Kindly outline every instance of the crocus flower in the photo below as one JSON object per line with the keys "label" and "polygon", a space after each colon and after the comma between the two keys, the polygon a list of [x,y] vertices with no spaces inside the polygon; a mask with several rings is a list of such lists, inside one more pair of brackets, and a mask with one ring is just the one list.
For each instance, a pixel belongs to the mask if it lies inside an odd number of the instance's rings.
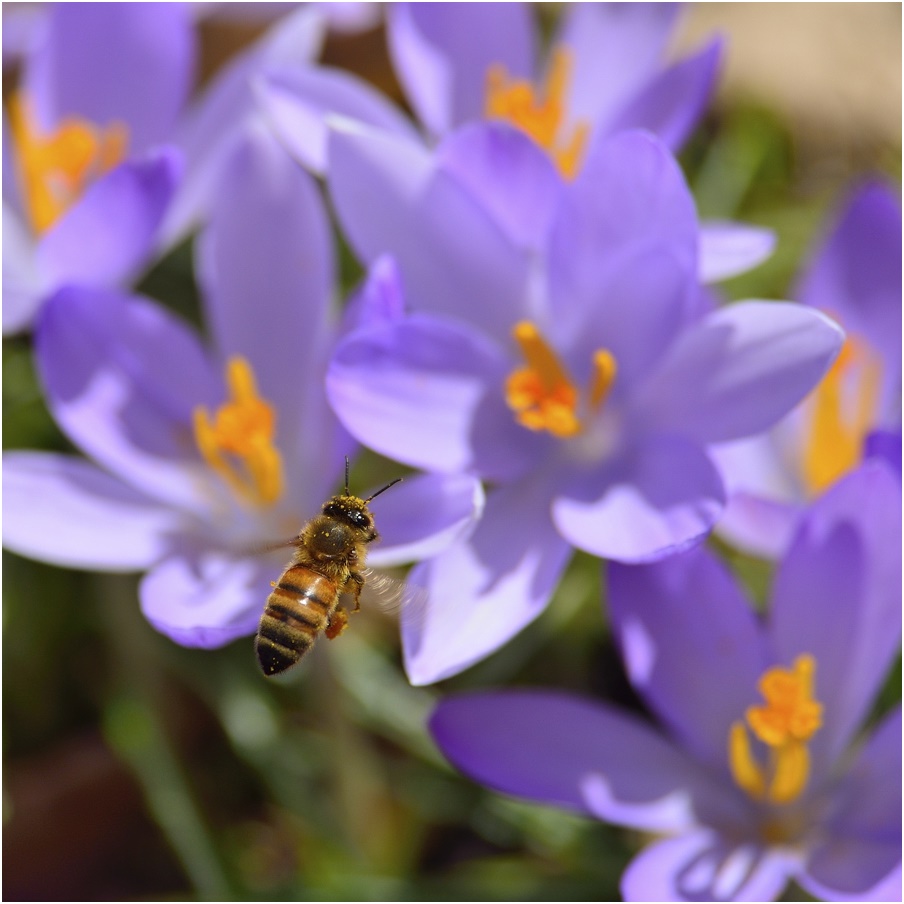
{"label": "crocus flower", "polygon": [[633,686],[654,715],[655,723],[610,704],[550,691],[516,690],[466,694],[441,701],[431,720],[431,732],[445,755],[467,774],[499,791],[581,811],[628,828],[670,836],[653,842],[630,863],[620,883],[625,900],[767,900],[777,897],[791,877],[814,896],[837,900],[901,900],[901,712],[899,706],[857,737],[899,647],[901,632],[901,500],[899,483],[883,462],[869,462],[835,485],[807,514],[777,571],[766,621],[760,620],[720,561],[701,547],[648,566],[609,566],[611,618]]}
{"label": "crocus flower", "polygon": [[693,201],[677,165],[662,144],[646,133],[625,133],[594,146],[576,179],[561,181],[548,157],[518,129],[496,123],[468,126],[444,139],[436,155],[382,133],[349,124],[333,132],[329,181],[334,204],[353,247],[366,262],[385,251],[394,255],[411,311],[342,341],[327,376],[330,400],[352,435],[383,454],[428,471],[472,473],[493,484],[484,516],[471,538],[415,570],[411,579],[429,587],[431,601],[425,617],[404,624],[408,678],[423,684],[455,673],[493,651],[539,614],[548,601],[574,546],[600,556],[628,562],[655,560],[702,539],[717,520],[724,504],[722,482],[705,451],[706,444],[757,433],[789,410],[821,378],[841,344],[841,334],[829,320],[804,306],[752,301],[713,311],[702,302],[698,277],[698,230]]}
{"label": "crocus flower", "polygon": [[[72,442],[94,460],[25,450],[4,456],[4,544],[16,552],[53,563],[106,571],[148,570],[140,588],[142,610],[155,627],[183,645],[213,647],[254,631],[271,585],[289,554],[255,555],[260,547],[293,536],[340,485],[345,456],[355,448],[328,408],[322,378],[338,330],[329,306],[335,286],[335,256],[328,221],[316,186],[261,126],[250,126],[223,166],[224,183],[199,242],[198,269],[211,344],[154,302],[115,291],[72,286],[55,293],[39,317],[35,337],[37,361],[51,412]],[[428,555],[468,525],[480,503],[480,488],[473,479],[440,479],[428,475],[407,480],[373,504],[374,516],[384,541],[370,559],[375,564]]]}
{"label": "crocus flower", "polygon": [[[692,56],[666,66],[663,52],[678,19],[677,4],[569,4],[565,10],[548,59],[541,62],[534,7],[521,3],[394,3],[387,7],[387,37],[397,75],[419,122],[419,131],[368,86],[344,73],[271,65],[258,83],[260,101],[287,147],[303,165],[322,175],[328,169],[327,132],[330,115],[341,114],[429,148],[464,123],[506,122],[529,136],[554,164],[553,173],[560,179],[572,179],[581,170],[592,145],[624,129],[641,128],[654,132],[669,148],[679,147],[701,115],[712,92],[721,53],[721,41],[714,39]],[[775,241],[770,230],[717,221],[701,229],[700,270],[705,281],[717,281],[747,270],[770,255]],[[494,204],[511,206],[508,216],[514,220],[523,214],[518,198],[498,193]]]}
{"label": "crocus flower", "polygon": [[42,302],[66,284],[112,287],[128,285],[157,253],[173,245],[200,222],[208,206],[219,162],[255,107],[249,83],[255,68],[265,61],[311,58],[318,50],[323,23],[315,10],[298,12],[225,68],[198,99],[189,103],[195,65],[195,37],[188,10],[180,3],[65,3],[46,7],[29,32],[22,63],[20,88],[12,98],[4,124],[3,227],[3,328],[6,333],[29,327]]}
{"label": "crocus flower", "polygon": [[851,193],[827,235],[820,239],[793,295],[805,304],[825,312],[842,325],[848,335],[843,351],[828,374],[804,403],[765,435],[718,448],[715,453],[730,490],[730,500],[719,532],[748,553],[776,557],[786,548],[795,524],[808,502],[857,465],[864,455],[881,455],[901,470],[901,403],[902,219],[898,196],[880,181],[870,181]]}

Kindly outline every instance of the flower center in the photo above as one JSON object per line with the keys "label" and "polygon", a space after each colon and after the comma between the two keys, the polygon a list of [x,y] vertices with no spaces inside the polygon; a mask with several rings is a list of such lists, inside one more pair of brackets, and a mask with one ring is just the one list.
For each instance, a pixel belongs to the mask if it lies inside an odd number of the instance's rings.
{"label": "flower center", "polygon": [[569,179],[575,176],[582,160],[589,132],[589,124],[583,121],[576,123],[568,140],[564,140],[562,132],[566,117],[564,99],[571,75],[572,55],[568,49],[560,47],[553,51],[545,84],[539,93],[529,81],[509,78],[504,66],[497,64],[492,65],[487,72],[486,117],[510,122],[534,139],[551,157],[564,177]]}
{"label": "flower center", "polygon": [[[751,798],[777,804],[793,802],[805,789],[809,777],[810,759],[807,742],[822,725],[822,704],[812,698],[815,659],[807,653],[797,657],[791,669],[776,667],[767,669],[757,685],[766,705],[749,707],[745,715],[747,727],[740,721],[733,723],[729,735],[729,763],[735,781]],[[747,728],[769,749],[768,764],[764,767],[754,757]]]}
{"label": "flower center", "polygon": [[860,459],[863,441],[875,421],[881,376],[881,365],[878,358],[865,343],[849,336],[835,362],[813,394],[809,406],[809,429],[803,451],[802,471],[804,483],[812,495],[820,493],[854,467]]}
{"label": "flower center", "polygon": [[[578,415],[580,394],[569,374],[555,352],[545,340],[534,323],[522,320],[514,327],[513,334],[520,347],[527,366],[513,371],[506,380],[505,397],[518,422],[529,429],[537,431],[545,430],[558,437],[571,437],[581,432],[585,425]],[[588,413],[596,413],[608,395],[616,374],[616,360],[609,350],[601,349],[593,355],[593,371],[586,397]]]}
{"label": "flower center", "polygon": [[258,396],[253,372],[248,360],[236,355],[227,362],[226,377],[230,399],[217,409],[213,418],[203,406],[196,407],[194,413],[195,438],[199,451],[206,462],[226,483],[240,500],[261,507],[273,504],[283,493],[283,477],[282,458],[274,443],[275,427],[275,413],[272,406]]}
{"label": "flower center", "polygon": [[42,133],[27,100],[20,95],[15,95],[10,102],[10,121],[15,144],[26,212],[35,232],[40,234],[48,230],[69,207],[80,198],[90,183],[119,164],[125,157],[128,141],[128,132],[125,123],[114,122],[101,130],[85,120],[74,117],[65,118],[53,133]]}

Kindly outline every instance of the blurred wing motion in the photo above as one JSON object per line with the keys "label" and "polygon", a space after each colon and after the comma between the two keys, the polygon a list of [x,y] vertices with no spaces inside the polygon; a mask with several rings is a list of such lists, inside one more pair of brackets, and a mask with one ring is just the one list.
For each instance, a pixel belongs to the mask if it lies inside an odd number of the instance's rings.
{"label": "blurred wing motion", "polygon": [[428,594],[426,588],[413,586],[385,572],[372,569],[365,569],[366,583],[362,598],[362,607],[373,608],[388,614],[399,615],[404,612],[406,620],[420,620],[426,613]]}

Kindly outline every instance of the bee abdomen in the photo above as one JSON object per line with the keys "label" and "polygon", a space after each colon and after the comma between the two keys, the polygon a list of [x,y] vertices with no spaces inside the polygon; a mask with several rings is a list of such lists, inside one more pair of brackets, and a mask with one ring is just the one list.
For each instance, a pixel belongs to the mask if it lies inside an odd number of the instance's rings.
{"label": "bee abdomen", "polygon": [[257,657],[262,670],[268,676],[284,671],[299,661],[329,623],[329,616],[338,598],[337,584],[303,566],[291,566],[283,575],[269,596],[259,627],[255,645]]}

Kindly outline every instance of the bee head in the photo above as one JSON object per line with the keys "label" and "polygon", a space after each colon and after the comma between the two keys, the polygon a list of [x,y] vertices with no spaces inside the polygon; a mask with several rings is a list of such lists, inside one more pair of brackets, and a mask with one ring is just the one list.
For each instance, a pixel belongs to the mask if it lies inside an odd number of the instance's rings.
{"label": "bee head", "polygon": [[353,528],[366,534],[368,540],[375,539],[376,535],[373,518],[366,506],[369,500],[363,500],[358,497],[349,495],[338,495],[333,497],[325,503],[322,510],[323,514],[346,524]]}

